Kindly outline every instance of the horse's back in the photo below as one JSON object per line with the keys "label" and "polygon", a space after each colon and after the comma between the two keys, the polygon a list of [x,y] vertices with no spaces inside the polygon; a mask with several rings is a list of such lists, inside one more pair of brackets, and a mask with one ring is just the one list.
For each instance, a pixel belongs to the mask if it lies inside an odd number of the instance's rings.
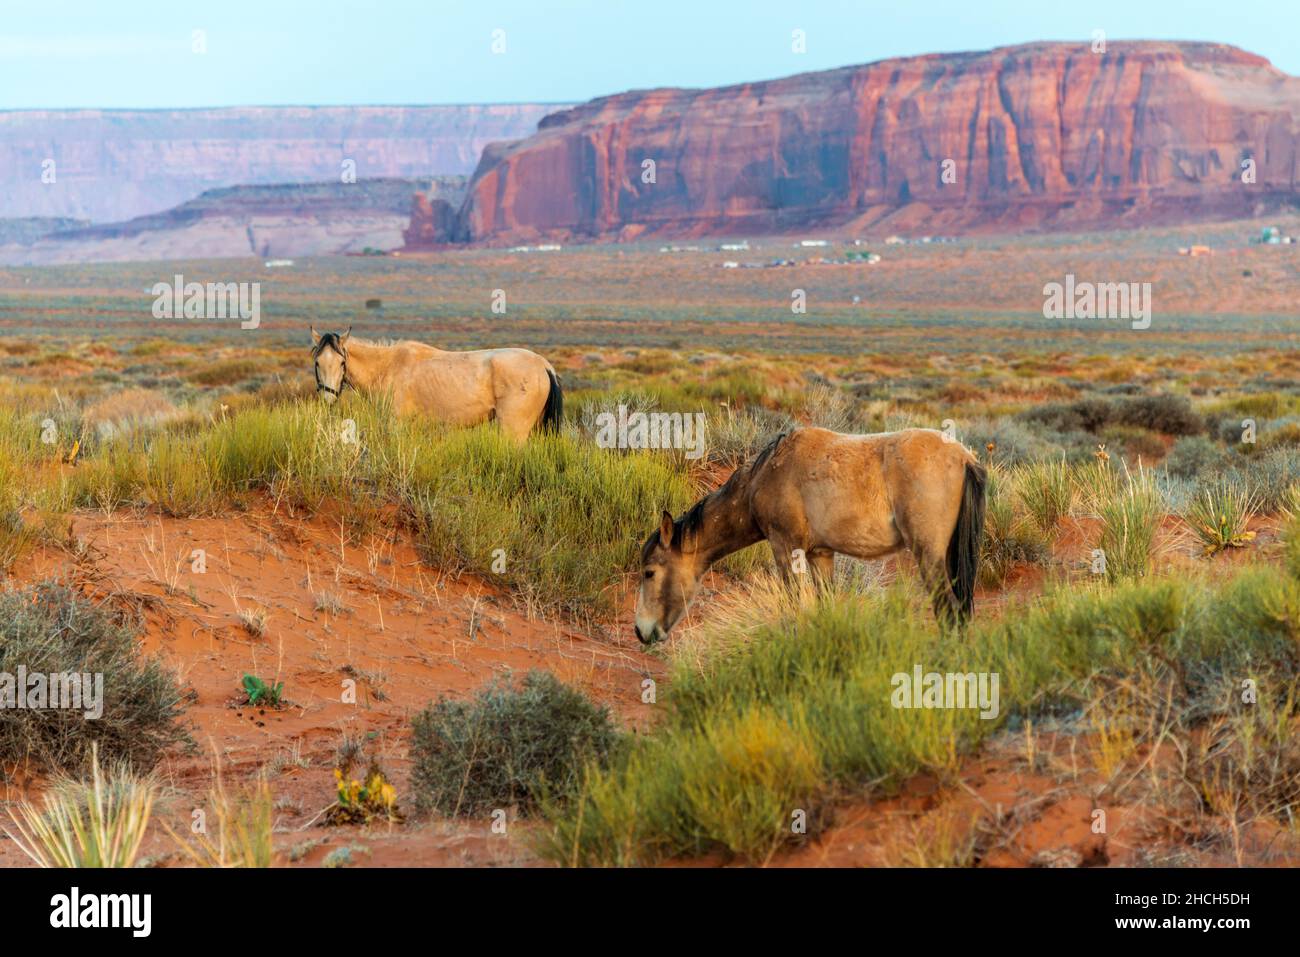
{"label": "horse's back", "polygon": [[812,539],[843,553],[869,557],[887,553],[920,531],[925,511],[938,512],[946,521],[959,505],[965,465],[974,458],[961,444],[932,429],[910,429],[889,433],[849,434],[813,427],[796,429],[777,444],[752,480],[754,509],[769,521],[780,522],[793,516],[808,528]]}
{"label": "horse's back", "polygon": [[915,428],[883,433],[842,433],[818,427],[805,427],[794,430],[777,447],[777,456],[791,460],[814,474],[827,468],[898,467],[910,470],[924,470],[939,462],[949,462],[963,465],[968,461],[975,461],[973,456],[961,443],[934,429]]}

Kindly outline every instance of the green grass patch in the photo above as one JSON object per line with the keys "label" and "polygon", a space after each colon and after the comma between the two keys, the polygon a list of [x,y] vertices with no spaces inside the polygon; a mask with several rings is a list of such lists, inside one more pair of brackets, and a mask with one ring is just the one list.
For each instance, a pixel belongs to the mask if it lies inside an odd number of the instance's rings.
{"label": "green grass patch", "polygon": [[[1069,587],[1008,611],[1002,620],[977,622],[959,642],[942,635],[899,588],[874,597],[838,593],[745,628],[746,642],[721,641],[726,653],[704,654],[702,662],[679,661],[661,697],[669,713],[653,734],[633,737],[608,767],[589,767],[584,790],[573,800],[546,805],[551,828],[543,840],[542,852],[557,862],[574,865],[641,865],[720,848],[750,860],[761,860],[798,837],[791,824],[801,812],[812,828],[845,787],[890,790],[919,770],[947,771],[1011,717],[1078,714],[1113,678],[1140,673],[1164,683],[1172,700],[1189,715],[1233,707],[1241,680],[1252,677],[1262,686],[1293,685],[1300,663],[1300,586],[1281,569],[1257,567],[1215,587],[1179,578]],[[930,673],[998,673],[1000,697],[997,717],[983,721],[975,710],[894,708],[894,674],[910,675],[917,664]]]}

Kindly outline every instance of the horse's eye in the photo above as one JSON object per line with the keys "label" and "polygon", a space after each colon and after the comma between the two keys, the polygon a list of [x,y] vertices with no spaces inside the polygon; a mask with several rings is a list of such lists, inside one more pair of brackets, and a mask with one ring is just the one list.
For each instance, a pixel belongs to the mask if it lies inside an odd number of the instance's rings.
{"label": "horse's eye", "polygon": [[654,574],[653,570],[648,569],[644,572],[644,576],[647,580],[653,578]]}

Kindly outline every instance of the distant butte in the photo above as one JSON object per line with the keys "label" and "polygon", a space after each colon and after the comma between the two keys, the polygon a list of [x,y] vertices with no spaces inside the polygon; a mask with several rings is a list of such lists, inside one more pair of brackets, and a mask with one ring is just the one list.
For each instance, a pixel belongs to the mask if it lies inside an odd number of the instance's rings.
{"label": "distant butte", "polygon": [[[1299,206],[1300,80],[1275,69],[1267,60],[1230,46],[1205,42],[1110,42],[1105,53],[1093,53],[1088,43],[1037,43],[983,52],[910,57],[756,83],[704,90],[660,89],[605,97],[546,116],[531,137],[486,147],[460,208],[417,204],[406,236],[414,247],[452,242],[503,244],[545,239],[575,241],[777,233],[823,228],[938,233],[1109,229],[1257,216]],[[1242,162],[1253,158],[1255,183],[1242,183]],[[642,180],[645,160],[654,160],[654,183]]]}

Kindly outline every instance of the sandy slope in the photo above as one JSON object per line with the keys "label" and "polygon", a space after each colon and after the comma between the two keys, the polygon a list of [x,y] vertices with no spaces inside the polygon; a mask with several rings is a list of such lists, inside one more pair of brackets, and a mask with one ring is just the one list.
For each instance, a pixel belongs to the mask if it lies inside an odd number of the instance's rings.
{"label": "sandy slope", "polygon": [[[220,756],[228,785],[268,767],[280,817],[277,844],[286,851],[314,841],[326,842],[301,859],[319,862],[332,845],[368,846],[355,861],[369,864],[514,863],[530,860],[518,825],[505,837],[491,833],[488,822],[420,822],[364,833],[354,828],[304,828],[333,798],[334,752],[343,735],[372,737],[367,750],[380,756],[402,795],[408,794],[407,726],[411,714],[443,695],[465,696],[497,676],[541,666],[610,707],[624,725],[644,726],[652,706],[641,704],[641,680],[664,672],[661,660],[643,654],[632,635],[593,637],[562,621],[531,618],[485,581],[442,574],[420,563],[411,543],[394,530],[359,547],[340,545],[338,525],[327,516],[303,517],[269,503],[252,511],[207,519],[176,520],[140,513],[78,514],[70,530],[81,551],[41,550],[14,572],[20,582],[58,576],[77,582],[89,595],[141,609],[146,622],[142,647],[163,657],[195,692],[186,713],[198,752],[170,756],[159,769],[172,788],[163,815],[179,825],[202,803],[212,780],[213,753]],[[290,705],[279,711],[238,706],[244,673],[283,681]],[[268,611],[265,636],[253,637],[240,622],[239,610],[260,608]],[[339,616],[316,610],[316,594],[337,593],[347,607]],[[146,845],[146,855],[165,856],[175,848],[161,831]],[[25,861],[11,842],[0,839],[0,864]],[[193,573],[190,555],[198,547],[206,551],[206,572]],[[346,681],[355,682],[355,704],[343,702]]]}

